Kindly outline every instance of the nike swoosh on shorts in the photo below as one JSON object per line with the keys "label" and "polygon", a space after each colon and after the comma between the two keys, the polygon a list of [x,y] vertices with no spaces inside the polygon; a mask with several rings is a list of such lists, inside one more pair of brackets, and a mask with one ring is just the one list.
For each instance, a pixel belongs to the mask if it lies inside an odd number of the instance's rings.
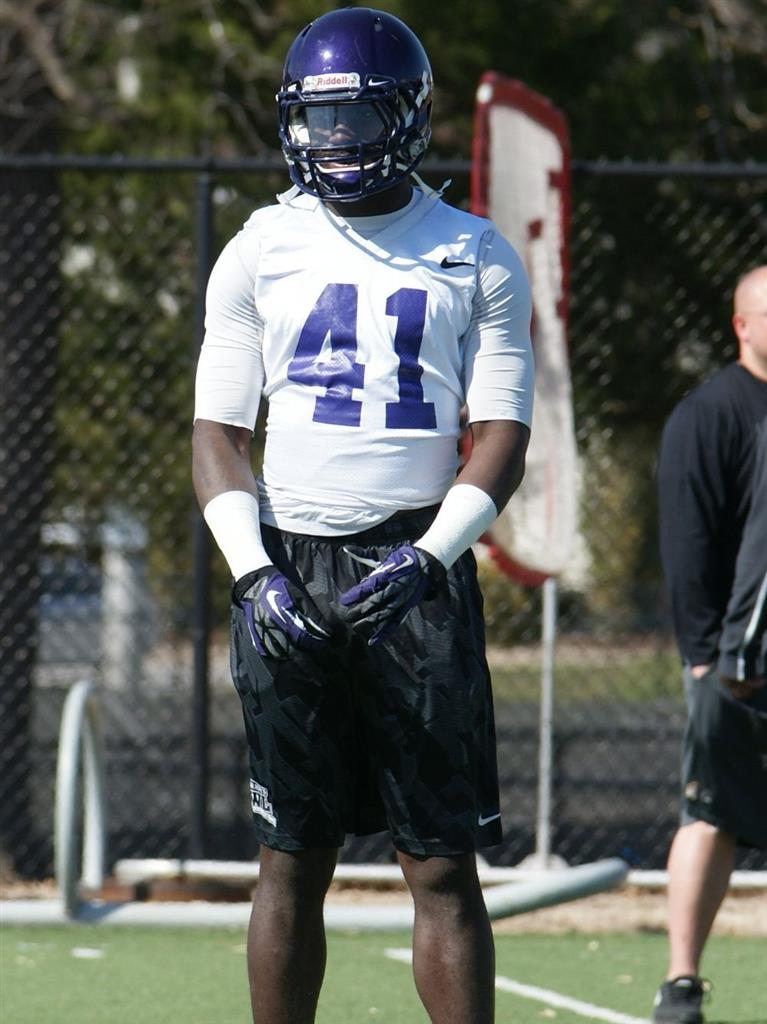
{"label": "nike swoosh on shorts", "polygon": [[478,820],[478,825],[481,827],[491,822],[500,818],[501,816],[500,812],[486,817],[479,815]]}

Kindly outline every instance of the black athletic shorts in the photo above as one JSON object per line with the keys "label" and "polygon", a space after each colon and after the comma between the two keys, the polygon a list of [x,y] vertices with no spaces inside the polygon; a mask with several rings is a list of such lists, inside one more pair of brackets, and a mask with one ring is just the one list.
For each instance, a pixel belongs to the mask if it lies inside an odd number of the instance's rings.
{"label": "black athletic shorts", "polygon": [[742,845],[767,848],[767,687],[747,700],[738,700],[720,680],[718,670],[713,666],[704,676],[696,680],[685,670],[689,714],[684,740],[682,781],[683,789],[682,824],[703,820],[736,837]]}
{"label": "black athletic shorts", "polygon": [[435,507],[396,515],[377,527],[345,537],[323,538],[262,528],[264,543],[275,565],[309,594],[303,610],[318,615],[335,630],[334,643],[320,654],[300,651],[284,662],[260,657],[252,644],[241,610],[232,605],[231,669],[242,704],[249,749],[251,799],[258,842],[286,851],[342,845],[347,834],[363,835],[389,829],[396,849],[416,856],[461,854],[501,842],[501,830],[491,683],[484,653],[484,623],[474,555],[468,550],[448,572],[446,584],[432,597],[421,602],[392,634],[372,649],[336,616],[337,597],[371,570],[351,555],[378,562],[400,544],[420,539],[437,512]]}

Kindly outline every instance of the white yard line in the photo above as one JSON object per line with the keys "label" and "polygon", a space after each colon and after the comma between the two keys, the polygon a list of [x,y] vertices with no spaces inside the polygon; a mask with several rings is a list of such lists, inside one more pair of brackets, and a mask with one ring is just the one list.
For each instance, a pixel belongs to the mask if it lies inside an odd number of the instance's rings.
{"label": "white yard line", "polygon": [[[537,1001],[552,1007],[569,1010],[573,1013],[598,1021],[603,1021],[609,1024],[650,1024],[646,1018],[639,1018],[600,1007],[544,989],[520,983],[501,976],[496,976],[495,984],[497,989],[515,994],[521,997]],[[389,958],[409,963],[412,961],[412,951],[406,948],[387,948],[384,953]]]}

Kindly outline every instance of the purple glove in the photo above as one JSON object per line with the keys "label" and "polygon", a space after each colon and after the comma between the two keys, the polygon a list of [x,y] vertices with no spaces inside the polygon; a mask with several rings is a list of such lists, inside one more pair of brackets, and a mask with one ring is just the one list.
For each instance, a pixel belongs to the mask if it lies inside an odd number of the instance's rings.
{"label": "purple glove", "polygon": [[253,645],[261,656],[286,661],[298,647],[305,650],[319,650],[327,644],[330,634],[296,607],[294,595],[299,596],[300,592],[273,566],[268,566],[237,579],[233,589],[233,601],[243,610]]}
{"label": "purple glove", "polygon": [[446,571],[440,562],[428,552],[407,544],[396,549],[356,585],[340,596],[341,617],[353,628],[367,638],[370,646],[375,645],[397,628],[417,604],[445,579]]}

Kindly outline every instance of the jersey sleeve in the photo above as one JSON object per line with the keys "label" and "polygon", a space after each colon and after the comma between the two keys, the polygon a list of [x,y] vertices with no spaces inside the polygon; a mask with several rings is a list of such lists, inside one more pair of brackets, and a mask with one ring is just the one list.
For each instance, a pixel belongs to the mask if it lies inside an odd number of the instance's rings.
{"label": "jersey sleeve", "polygon": [[722,629],[719,666],[721,672],[729,678],[741,680],[755,678],[767,673],[767,419],[760,426],[752,500],[737,559],[734,583]]}
{"label": "jersey sleeve", "polygon": [[240,251],[240,236],[236,236],[224,248],[211,273],[206,294],[205,335],[199,358],[196,377],[194,417],[254,430],[258,412],[264,376],[262,352],[263,320],[256,308],[254,294],[254,259],[250,252],[253,244],[249,238],[249,258],[246,265]]}
{"label": "jersey sleeve", "polygon": [[673,625],[682,659],[691,666],[714,663],[717,656],[722,617],[728,594],[722,594],[724,548],[722,537],[724,528],[728,482],[726,455],[728,441],[727,416],[719,414],[714,405],[688,399],[679,404],[669,417],[662,435],[657,474],[659,508],[660,552],[670,602]]}
{"label": "jersey sleeve", "polygon": [[489,229],[483,238],[479,253],[478,279],[469,327],[464,336],[464,380],[469,422],[496,420],[515,420],[531,426],[534,388],[534,364],[530,332],[532,308],[530,285],[522,261],[511,245],[495,229]]}

